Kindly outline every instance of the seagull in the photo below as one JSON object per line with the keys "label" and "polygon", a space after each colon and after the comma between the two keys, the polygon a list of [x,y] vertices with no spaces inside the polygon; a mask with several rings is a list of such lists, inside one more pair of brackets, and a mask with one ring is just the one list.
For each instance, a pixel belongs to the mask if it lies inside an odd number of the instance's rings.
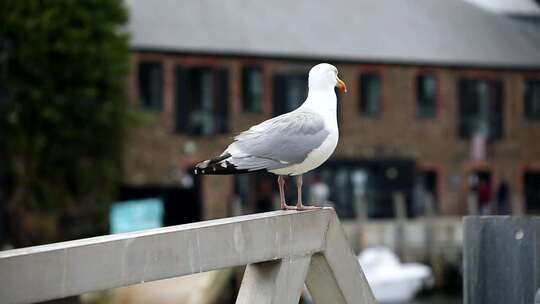
{"label": "seagull", "polygon": [[[320,63],[310,69],[308,80],[308,95],[306,99],[297,109],[265,121],[256,125],[234,137],[234,141],[217,157],[198,163],[195,168],[195,174],[211,175],[247,173],[261,171],[267,171],[276,175],[280,194],[281,210],[299,210],[314,209],[320,207],[303,205],[302,198],[302,175],[318,167],[330,157],[337,146],[339,135],[337,120],[337,99],[334,86],[347,93],[346,85],[338,76],[338,71],[336,67],[327,63]],[[285,176],[296,176],[297,192],[297,207],[286,205],[284,192]]]}

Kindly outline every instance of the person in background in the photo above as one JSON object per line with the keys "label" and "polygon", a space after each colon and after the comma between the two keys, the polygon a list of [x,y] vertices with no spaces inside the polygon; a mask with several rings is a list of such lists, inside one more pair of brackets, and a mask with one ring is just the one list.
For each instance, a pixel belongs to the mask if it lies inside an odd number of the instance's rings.
{"label": "person in background", "polygon": [[491,188],[489,184],[486,180],[481,180],[479,184],[477,189],[480,212],[483,215],[489,215],[491,212]]}
{"label": "person in background", "polygon": [[311,201],[316,202],[318,206],[323,207],[335,207],[334,203],[330,201],[330,189],[328,185],[318,176],[313,180],[315,181],[310,185],[310,193]]}
{"label": "person in background", "polygon": [[506,179],[502,179],[498,187],[497,192],[497,214],[501,215],[505,215],[510,214],[509,202],[510,192],[509,185]]}

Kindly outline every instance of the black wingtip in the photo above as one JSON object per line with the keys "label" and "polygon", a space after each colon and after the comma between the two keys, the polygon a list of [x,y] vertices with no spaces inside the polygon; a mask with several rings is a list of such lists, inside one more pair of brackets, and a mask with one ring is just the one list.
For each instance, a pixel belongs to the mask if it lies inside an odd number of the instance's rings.
{"label": "black wingtip", "polygon": [[221,160],[216,162],[214,158],[213,160],[207,160],[197,164],[194,170],[194,175],[222,175],[239,174],[252,173],[262,171],[266,171],[262,169],[260,170],[237,169],[236,166],[227,160]]}
{"label": "black wingtip", "polygon": [[232,174],[247,173],[247,170],[238,170],[233,164],[226,160],[231,157],[231,154],[227,153],[212,159],[206,160],[197,164],[195,167],[194,172],[195,175],[221,175]]}

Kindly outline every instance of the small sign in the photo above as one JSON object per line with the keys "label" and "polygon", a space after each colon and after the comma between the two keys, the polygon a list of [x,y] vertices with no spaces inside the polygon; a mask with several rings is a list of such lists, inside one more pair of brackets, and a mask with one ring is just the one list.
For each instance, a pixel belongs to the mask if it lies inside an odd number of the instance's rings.
{"label": "small sign", "polygon": [[115,203],[112,207],[110,213],[110,232],[113,234],[162,227],[163,223],[163,212],[164,214],[163,202],[158,198],[152,198],[148,199],[134,200]]}

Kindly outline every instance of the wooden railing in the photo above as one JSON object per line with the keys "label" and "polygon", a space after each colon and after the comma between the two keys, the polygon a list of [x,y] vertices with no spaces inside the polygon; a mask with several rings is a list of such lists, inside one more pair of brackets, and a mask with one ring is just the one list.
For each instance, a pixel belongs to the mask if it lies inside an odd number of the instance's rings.
{"label": "wooden railing", "polygon": [[235,217],[129,233],[111,235],[0,252],[0,295],[2,303],[28,303],[65,297],[95,291],[230,267],[247,265],[236,303],[298,303],[305,282],[315,303],[376,303],[365,277],[346,239],[339,221],[333,209],[325,209],[299,212],[293,211],[280,211]]}

